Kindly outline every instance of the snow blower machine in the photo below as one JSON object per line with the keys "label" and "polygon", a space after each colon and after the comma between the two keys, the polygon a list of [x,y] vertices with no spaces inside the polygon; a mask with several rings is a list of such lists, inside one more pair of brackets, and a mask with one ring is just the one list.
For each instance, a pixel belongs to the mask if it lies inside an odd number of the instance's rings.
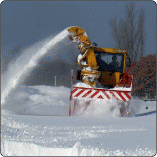
{"label": "snow blower machine", "polygon": [[[116,100],[119,110],[120,116],[130,116],[129,107],[129,103],[131,99],[131,95],[133,75],[127,73],[133,65],[126,66],[127,55],[127,51],[123,49],[107,48],[98,48],[96,43],[91,44],[86,32],[80,27],[75,26],[68,28],[69,35],[69,39],[73,42],[78,44],[78,48],[80,53],[77,60],[78,64],[81,65],[81,69],[77,71],[77,83],[74,82],[73,71],[71,75],[72,80],[71,87],[70,101],[69,110],[69,116],[82,115],[88,108],[92,101],[99,100],[105,101],[108,100]],[[128,67],[128,69],[125,73],[125,67]]]}

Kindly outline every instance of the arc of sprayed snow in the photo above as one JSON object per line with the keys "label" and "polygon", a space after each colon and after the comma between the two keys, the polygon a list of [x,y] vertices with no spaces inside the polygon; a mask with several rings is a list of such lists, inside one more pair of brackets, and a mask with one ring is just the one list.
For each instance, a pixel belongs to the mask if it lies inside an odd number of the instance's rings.
{"label": "arc of sprayed snow", "polygon": [[6,98],[13,89],[15,89],[18,84],[20,79],[22,75],[26,73],[30,68],[34,68],[37,64],[37,62],[43,55],[47,53],[49,49],[59,42],[63,40],[68,34],[68,30],[66,29],[65,29],[52,39],[36,53],[26,65],[22,68],[20,72],[19,72],[13,77],[9,80],[4,90],[3,92],[2,90],[1,102],[2,106],[5,102]]}

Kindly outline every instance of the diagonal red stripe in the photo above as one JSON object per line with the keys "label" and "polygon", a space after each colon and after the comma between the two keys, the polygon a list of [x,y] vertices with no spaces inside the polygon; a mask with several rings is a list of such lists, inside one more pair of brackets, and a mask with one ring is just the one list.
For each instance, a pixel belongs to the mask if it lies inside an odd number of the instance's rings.
{"label": "diagonal red stripe", "polygon": [[94,98],[93,97],[100,92],[99,91],[98,89],[93,95],[92,94],[90,98]]}
{"label": "diagonal red stripe", "polygon": [[101,95],[97,98],[104,99]]}
{"label": "diagonal red stripe", "polygon": [[79,90],[76,88],[75,87],[71,93],[71,96],[75,91]]}
{"label": "diagonal red stripe", "polygon": [[110,99],[111,99],[109,95],[104,91],[102,89],[102,91],[107,98]]}
{"label": "diagonal red stripe", "polygon": [[81,91],[77,93],[74,97],[78,97],[79,95],[85,91],[85,90],[82,89]]}
{"label": "diagonal red stripe", "polygon": [[123,101],[127,101],[126,100],[121,94],[121,92],[117,91],[116,93],[121,97]]}
{"label": "diagonal red stripe", "polygon": [[119,100],[111,90],[110,92],[117,100]]}
{"label": "diagonal red stripe", "polygon": [[129,94],[127,93],[129,92],[122,92],[129,98],[127,99],[131,100],[131,98]]}
{"label": "diagonal red stripe", "polygon": [[82,97],[86,97],[88,95],[93,91],[91,90],[90,89],[87,93],[82,96]]}

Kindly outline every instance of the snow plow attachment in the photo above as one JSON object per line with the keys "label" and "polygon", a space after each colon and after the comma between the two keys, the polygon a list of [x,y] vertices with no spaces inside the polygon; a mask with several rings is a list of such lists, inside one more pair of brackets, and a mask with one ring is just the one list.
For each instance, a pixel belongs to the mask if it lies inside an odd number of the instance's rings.
{"label": "snow plow attachment", "polygon": [[[90,103],[95,101],[100,100],[103,102],[104,102],[107,100],[116,100],[119,110],[119,115],[122,116],[126,116],[124,117],[130,116],[129,105],[131,99],[131,95],[132,83],[133,76],[128,74],[120,80],[116,87],[108,89],[103,88],[81,87],[76,84],[72,86],[70,98],[69,112],[69,116],[76,116],[83,115],[83,114],[87,109],[88,111],[88,105],[89,107]],[[122,85],[123,83],[123,87]]]}

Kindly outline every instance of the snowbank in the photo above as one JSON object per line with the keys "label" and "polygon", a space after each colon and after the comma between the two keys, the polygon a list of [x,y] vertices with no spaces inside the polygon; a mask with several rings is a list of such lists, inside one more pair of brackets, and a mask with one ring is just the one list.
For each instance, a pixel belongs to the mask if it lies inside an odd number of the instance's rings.
{"label": "snowbank", "polygon": [[153,111],[157,110],[156,109],[156,101],[144,101],[136,98],[132,98],[130,102],[130,106],[131,112],[132,114],[136,114],[145,113]]}
{"label": "snowbank", "polygon": [[69,109],[69,105],[70,89],[62,86],[60,87],[56,87],[40,85],[41,86],[21,86],[12,92],[8,98],[7,97],[5,105],[2,106],[3,112],[9,111],[7,112],[14,114],[33,115],[68,115]]}
{"label": "snowbank", "polygon": [[[1,153],[6,156],[8,155],[13,156],[67,156],[148,156],[156,154],[156,114],[139,117],[120,117],[116,115],[118,110],[116,102],[112,101],[108,101],[107,103],[103,103],[100,101],[92,102],[86,111],[85,111],[83,116],[68,117],[69,101],[70,89],[63,87],[37,86],[22,86],[14,91],[7,100],[5,105],[2,106],[1,127]],[[147,102],[136,99],[132,99],[131,106],[134,113],[144,112],[152,110],[156,110],[156,102]],[[52,116],[53,114],[58,116]]]}
{"label": "snowbank", "polygon": [[147,148],[143,150],[141,149],[137,149],[134,151],[127,149],[129,150],[124,151],[120,150],[110,151],[106,151],[102,149],[94,148],[84,148],[82,147],[80,142],[76,142],[76,144],[71,148],[58,148],[42,147],[35,144],[22,142],[6,141],[1,144],[1,148],[2,152],[1,152],[3,156],[152,156],[154,153],[154,151],[150,149],[147,149]]}
{"label": "snowbank", "polygon": [[26,156],[30,155],[43,156],[41,155],[48,156],[73,156],[97,156],[95,155],[102,156],[128,156],[126,155],[133,156],[131,155],[139,156],[154,155],[156,151],[156,114],[141,117],[119,118],[111,118],[107,119],[92,117],[88,117],[48,116],[39,116],[17,115],[6,115],[2,116],[1,129],[1,150],[3,155],[17,156],[20,155]]}

